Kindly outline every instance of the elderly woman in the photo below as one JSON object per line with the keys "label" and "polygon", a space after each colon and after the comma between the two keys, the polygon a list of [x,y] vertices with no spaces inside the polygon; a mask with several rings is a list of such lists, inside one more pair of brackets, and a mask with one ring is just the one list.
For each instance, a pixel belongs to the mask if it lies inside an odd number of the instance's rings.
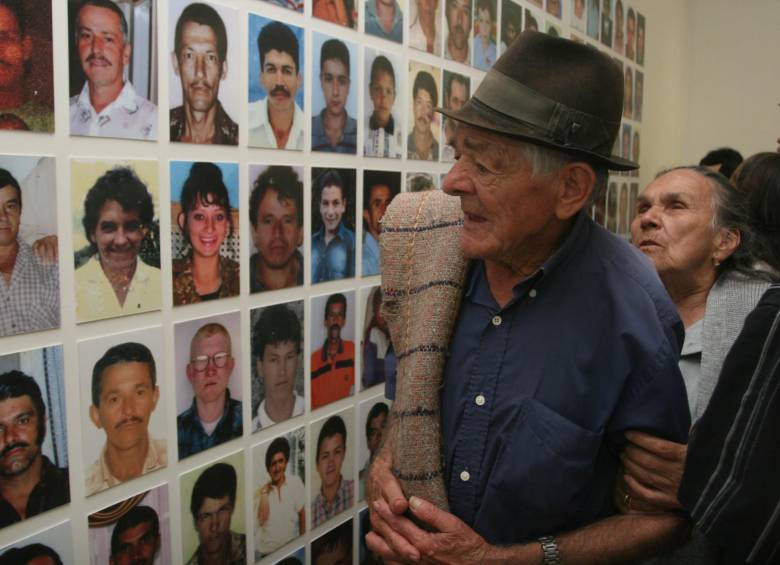
{"label": "elderly woman", "polygon": [[[701,166],[676,168],[660,173],[638,197],[636,213],[631,226],[633,243],[652,260],[685,325],[685,336],[679,365],[687,388],[692,421],[696,422],[706,409],[715,386],[725,357],[742,328],[744,320],[768,286],[768,278],[752,268],[754,262],[748,245],[749,235],[743,213],[743,195],[720,174]],[[680,509],[677,493],[685,462],[687,447],[637,431],[626,433],[628,442],[622,456],[625,470],[622,485],[617,489],[616,498],[624,510]],[[707,551],[697,535],[683,550],[689,557],[700,556]]]}
{"label": "elderly woman", "polygon": [[225,239],[233,230],[228,192],[222,178],[222,171],[214,163],[196,162],[192,166],[183,186],[180,198],[181,210],[178,217],[178,225],[191,249],[187,256],[173,261],[173,304],[178,305],[192,303],[239,295],[239,263],[220,254],[220,249]]}
{"label": "elderly woman", "polygon": [[[717,385],[707,409],[699,421],[689,447],[685,471],[679,493],[680,500],[689,511],[699,531],[706,539],[716,563],[776,563],[780,549],[780,524],[777,519],[777,510],[780,506],[780,484],[777,480],[777,470],[780,465],[780,346],[780,284],[774,282],[745,321],[744,326],[726,359]],[[749,223],[755,233],[755,257],[773,270],[776,278],[780,272],[780,153],[760,153],[747,160],[735,174],[734,180],[747,195]]]}

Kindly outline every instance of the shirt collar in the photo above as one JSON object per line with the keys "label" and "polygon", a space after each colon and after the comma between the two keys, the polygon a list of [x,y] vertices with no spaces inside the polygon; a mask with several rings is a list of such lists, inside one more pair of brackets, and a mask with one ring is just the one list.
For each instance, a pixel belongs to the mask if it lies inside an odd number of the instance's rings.
{"label": "shirt collar", "polygon": [[[542,265],[538,270],[515,285],[513,303],[522,297],[527,290],[556,269],[578,250],[586,239],[590,230],[589,219],[584,212],[579,212],[575,218],[574,222],[558,248]],[[483,260],[479,260],[472,263],[468,277],[465,297],[477,304],[490,307],[495,307],[496,303],[491,293],[487,279]]]}
{"label": "shirt collar", "polygon": [[375,113],[372,112],[369,121],[369,128],[375,130],[380,129],[384,129],[387,133],[387,134],[392,136],[394,133],[394,119],[391,113],[387,126],[383,127],[378,125],[375,117]]}
{"label": "shirt collar", "polygon": [[[122,107],[131,113],[137,111],[139,107],[136,101],[136,93],[130,81],[125,81],[124,85],[118,97],[107,106],[99,113],[95,112],[97,114],[105,114],[110,112],[116,107]],[[80,107],[94,112],[89,95],[89,85],[86,80],[79,96],[77,102]]]}

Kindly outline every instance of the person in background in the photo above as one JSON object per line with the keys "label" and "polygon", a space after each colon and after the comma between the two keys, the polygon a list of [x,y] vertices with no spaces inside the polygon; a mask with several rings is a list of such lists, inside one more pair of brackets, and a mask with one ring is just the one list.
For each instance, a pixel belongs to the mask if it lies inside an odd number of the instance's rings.
{"label": "person in background", "polygon": [[161,546],[161,539],[159,519],[157,512],[151,507],[143,505],[138,505],[129,510],[118,519],[111,534],[111,544],[110,565],[153,565]]}
{"label": "person in background", "polygon": [[392,112],[397,93],[395,75],[392,63],[384,55],[378,55],[372,63],[370,73],[369,92],[373,110],[369,118],[367,135],[365,141],[364,152],[365,156],[374,157],[401,158],[402,138],[401,125],[396,120]]}
{"label": "person in background", "polygon": [[728,147],[723,147],[708,152],[699,162],[700,165],[721,173],[725,178],[730,179],[737,168],[743,161],[742,155],[735,149]]}
{"label": "person in background", "polygon": [[473,57],[473,64],[477,69],[485,71],[491,67],[495,62],[497,54],[496,44],[492,36],[493,32],[493,25],[495,21],[495,7],[496,5],[494,0],[477,0],[476,8],[477,16],[477,25],[475,31]]}
{"label": "person in background", "polygon": [[402,43],[403,25],[403,13],[397,0],[366,0],[365,5],[365,33],[398,43]]}
{"label": "person in background", "polygon": [[433,134],[432,125],[434,118],[434,109],[438,104],[438,89],[435,81],[431,74],[426,71],[419,71],[415,78],[412,91],[414,120],[414,126],[408,137],[407,144],[407,158],[412,159],[434,161],[439,161],[439,145]]}
{"label": "person in background", "polygon": [[349,98],[351,82],[350,73],[350,53],[345,43],[337,39],[329,39],[321,46],[319,79],[325,106],[319,114],[312,117],[312,151],[355,154],[357,147],[357,121],[348,114],[346,107]]}
{"label": "person in background", "polygon": [[221,170],[216,164],[205,162],[195,162],[182,188],[180,198],[181,210],[177,219],[178,225],[191,249],[185,258],[173,259],[173,304],[180,305],[239,295],[239,262],[221,255],[221,247],[226,237],[234,232],[228,190],[224,183]]}

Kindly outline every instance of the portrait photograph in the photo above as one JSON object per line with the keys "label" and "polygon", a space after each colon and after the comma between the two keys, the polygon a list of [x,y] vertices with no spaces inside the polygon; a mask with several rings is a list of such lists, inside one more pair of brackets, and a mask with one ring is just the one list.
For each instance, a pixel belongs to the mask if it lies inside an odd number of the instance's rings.
{"label": "portrait photograph", "polygon": [[171,142],[224,145],[235,146],[239,141],[239,128],[238,123],[240,107],[239,89],[241,85],[238,11],[220,4],[182,0],[171,0],[169,6],[169,42],[168,49],[169,71],[169,126]]}
{"label": "portrait photograph", "polygon": [[86,495],[89,496],[167,466],[168,449],[164,394],[168,394],[163,377],[168,369],[162,358],[163,339],[160,325],[126,332],[113,334],[98,338],[81,340],[77,345],[81,400],[82,452]]}
{"label": "portrait photograph", "polygon": [[355,225],[356,211],[356,171],[352,169],[341,169],[312,167],[311,246],[312,284],[354,277],[356,266]]}
{"label": "portrait photograph", "polygon": [[613,24],[614,28],[613,41],[612,49],[619,55],[624,55],[626,51],[626,39],[625,12],[623,2],[623,0],[614,0],[613,17]]}
{"label": "portrait photograph", "polygon": [[636,63],[639,65],[644,66],[644,62],[646,34],[645,17],[641,14],[637,12],[636,17],[637,21],[636,52]]}
{"label": "portrait photograph", "polygon": [[314,32],[312,36],[312,75],[319,78],[311,81],[312,116],[311,121],[311,151],[351,154],[357,154],[357,128],[359,80],[359,64],[357,44]]}
{"label": "portrait photograph", "polygon": [[439,161],[439,141],[440,137],[439,120],[433,110],[440,105],[439,95],[441,88],[441,68],[415,61],[409,60],[409,90],[408,119],[407,158],[416,160]]}
{"label": "portrait photograph", "polygon": [[361,402],[359,406],[358,429],[358,464],[360,468],[359,475],[359,501],[365,500],[366,482],[370,466],[373,462],[383,442],[385,429],[389,416],[389,410],[392,402],[385,398],[383,394]]}
{"label": "portrait photograph", "polygon": [[338,526],[328,531],[312,541],[310,550],[311,554],[311,561],[312,565],[325,565],[336,563],[347,565],[352,565],[353,561],[353,519],[351,518]]}
{"label": "portrait photograph", "polygon": [[377,285],[372,287],[365,287],[361,289],[362,322],[361,345],[361,391],[385,383],[388,376],[392,378],[396,372],[396,358],[387,324],[381,311],[382,301],[382,294],[381,287]]}
{"label": "portrait photograph", "polygon": [[240,292],[239,184],[237,163],[170,161],[172,287],[173,305],[177,306],[238,296]]}
{"label": "portrait photograph", "polygon": [[250,292],[255,293],[301,286],[304,279],[304,248],[303,244],[305,207],[304,198],[304,181],[305,175],[303,166],[274,165],[269,166],[250,164],[248,173],[250,192],[248,210],[251,239],[249,270]]}
{"label": "portrait photograph", "polygon": [[613,38],[612,2],[612,0],[601,0],[602,3],[601,8],[601,23],[600,40],[603,45],[609,48],[612,48]]}
{"label": "portrait photograph", "polygon": [[77,323],[159,310],[161,306],[160,248],[158,185],[158,160],[125,160],[71,159],[71,198],[76,319]]}
{"label": "portrait photograph", "polygon": [[304,29],[281,21],[249,13],[248,28],[248,59],[249,63],[248,86],[248,126],[249,146],[273,149],[304,150],[307,119],[304,113],[304,64],[305,48]]}
{"label": "portrait photograph", "polygon": [[175,360],[173,372],[176,392],[177,432],[178,454],[179,460],[186,458],[243,435],[242,386],[241,378],[242,354],[241,349],[240,312],[235,311],[186,321],[174,325]]}
{"label": "portrait photograph", "polygon": [[586,33],[587,16],[586,7],[587,0],[572,0],[572,5],[573,3],[571,14],[570,24],[573,29],[581,33]]}
{"label": "portrait photograph", "polygon": [[330,0],[312,0],[312,17],[319,19],[341,26],[353,29],[357,29],[358,17],[358,4],[359,0]]}
{"label": "portrait photograph", "polygon": [[[621,145],[621,149],[620,153],[621,157],[626,159],[630,159],[631,155],[631,134],[632,132],[630,124],[624,123],[622,126]],[[628,174],[627,172],[624,174]]]}
{"label": "portrait photograph", "polygon": [[311,406],[313,410],[352,395],[355,389],[355,290],[311,297],[311,336],[310,347],[311,355],[310,376]]}
{"label": "portrait photograph", "polygon": [[623,117],[630,119],[633,117],[633,71],[630,64],[626,64],[624,70],[624,89],[623,112]]}
{"label": "portrait photograph", "polygon": [[528,8],[526,8],[524,12],[524,16],[523,31],[543,31],[543,17],[541,12],[537,12]]}
{"label": "portrait photograph", "polygon": [[[499,55],[505,51],[514,41],[523,29],[522,22],[523,8],[514,0],[502,0],[501,3],[500,48]],[[448,71],[445,69],[445,78]]]}
{"label": "portrait photograph", "polygon": [[254,532],[255,562],[275,552],[306,532],[305,447],[305,428],[302,426],[287,433],[253,447],[253,482],[252,517]]}
{"label": "portrait photograph", "polygon": [[473,35],[472,66],[483,71],[487,71],[495,63],[497,56],[497,44],[496,40],[497,24],[497,0],[476,0],[474,12]]}
{"label": "portrait photograph", "polygon": [[606,201],[606,229],[614,233],[617,233],[617,200],[618,186],[616,181],[610,180],[608,187]]}
{"label": "portrait photograph", "polygon": [[562,4],[563,0],[545,0],[545,9],[548,15],[550,15],[560,20],[562,17]]}
{"label": "portrait photograph", "polygon": [[158,137],[158,89],[159,77],[157,72],[158,46],[155,34],[157,29],[156,14],[157,4],[154,0],[91,2],[68,0],[69,44],[69,118],[71,135],[156,141]]}
{"label": "portrait photograph", "polygon": [[70,521],[64,521],[34,534],[14,542],[0,549],[0,563],[17,564],[33,564],[72,565],[73,561],[73,545]]}
{"label": "portrait photograph", "polygon": [[444,5],[446,30],[444,37],[444,58],[467,65],[471,64],[471,37],[474,0],[444,0]]}
{"label": "portrait photograph", "polygon": [[586,0],[587,4],[587,17],[586,32],[589,37],[595,40],[599,40],[599,35],[601,23],[601,11],[600,4],[601,0]]}
{"label": "portrait photograph", "polygon": [[[635,126],[634,128],[631,152],[632,157],[631,158],[635,163],[639,164],[640,154],[640,132]],[[630,172],[631,176],[638,176],[640,170],[636,169]]]}
{"label": "portrait photograph", "polygon": [[[0,155],[0,209],[4,211],[4,229],[0,230],[0,256],[12,258],[3,268],[3,295],[5,299],[0,315],[0,337],[52,329],[60,326],[60,302],[56,178],[55,157],[16,155]],[[0,15],[4,8],[0,5]]]}
{"label": "portrait photograph", "polygon": [[406,175],[406,192],[419,192],[427,190],[435,190],[441,187],[439,175],[421,172],[408,172]]}
{"label": "portrait photograph", "polygon": [[636,69],[635,76],[634,99],[634,120],[638,122],[642,122],[643,94],[644,74],[640,71]]}
{"label": "portrait photograph", "polygon": [[361,262],[361,273],[363,277],[378,275],[380,263],[379,237],[381,230],[381,222],[387,208],[395,196],[401,192],[401,173],[397,171],[382,171],[365,169],[363,173],[363,220]]}
{"label": "portrait photograph", "polygon": [[409,16],[408,43],[410,48],[429,53],[435,56],[440,56],[442,39],[441,26],[441,8],[442,0],[409,0]]}
{"label": "portrait photograph", "polygon": [[52,0],[28,0],[3,3],[0,7],[0,33],[5,40],[0,57],[0,129],[50,133],[54,131],[54,89],[52,47]]}
{"label": "portrait photograph", "polygon": [[[470,97],[470,78],[465,75],[444,69],[443,72],[443,81],[444,85],[443,96],[443,104],[445,109],[455,111],[460,110]],[[455,149],[454,145],[458,122],[451,118],[447,117],[442,114],[441,119],[442,142],[441,157],[441,162],[455,162]]]}
{"label": "portrait photograph", "polygon": [[629,186],[629,203],[628,207],[629,213],[629,218],[628,227],[630,231],[631,223],[636,212],[637,201],[639,192],[639,184],[636,182],[631,182]]}
{"label": "portrait photograph", "polygon": [[280,7],[299,13],[303,13],[305,4],[305,0],[263,0],[271,5]]}
{"label": "portrait photograph", "polygon": [[140,493],[88,515],[89,556],[91,565],[143,563],[149,565],[165,565],[172,562],[172,550],[170,528],[170,511],[168,485],[164,484]]}
{"label": "portrait photograph", "polygon": [[371,157],[400,159],[402,155],[403,139],[403,121],[400,117],[403,113],[403,94],[405,90],[405,74],[402,58],[384,51],[366,47],[365,54],[364,79],[368,81],[364,91],[364,156]]}
{"label": "portrait photograph", "polygon": [[630,218],[629,215],[629,194],[628,183],[622,181],[618,195],[617,214],[617,234],[623,237],[628,237],[629,233]]}
{"label": "portrait photograph", "polygon": [[636,60],[637,36],[637,14],[632,7],[627,7],[625,37],[625,47],[624,52],[626,57],[632,61]]}
{"label": "portrait photograph", "polygon": [[309,487],[311,506],[311,517],[312,529],[318,528],[330,520],[353,507],[355,502],[355,480],[354,472],[356,456],[354,452],[355,441],[352,435],[354,429],[355,407],[353,406],[311,423],[310,434],[312,445],[308,450],[311,483]]}
{"label": "portrait photograph", "polygon": [[[10,495],[11,501],[0,493],[0,528],[6,527],[70,502],[68,444],[66,417],[66,398],[64,381],[63,348],[60,344],[51,346],[4,354],[0,358],[0,423],[4,432],[0,437],[0,485],[3,493]],[[16,504],[24,503],[24,516],[16,508]]]}
{"label": "portrait photograph", "polygon": [[304,414],[306,406],[304,382],[304,301],[300,300],[257,308],[250,310],[251,352],[252,432],[258,431]]}
{"label": "portrait photograph", "polygon": [[364,20],[365,24],[365,33],[373,36],[400,44],[402,44],[404,24],[404,16],[401,5],[398,0],[365,0]]}
{"label": "portrait photograph", "polygon": [[245,490],[244,451],[240,450],[180,475],[180,486],[182,557],[185,563],[246,563],[246,542],[245,501],[247,497]]}

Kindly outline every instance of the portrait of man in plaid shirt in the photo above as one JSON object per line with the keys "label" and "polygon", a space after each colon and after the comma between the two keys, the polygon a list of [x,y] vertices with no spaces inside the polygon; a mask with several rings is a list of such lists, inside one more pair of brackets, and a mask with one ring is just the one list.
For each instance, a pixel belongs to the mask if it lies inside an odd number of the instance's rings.
{"label": "portrait of man in plaid shirt", "polygon": [[192,387],[194,394],[191,406],[177,417],[179,459],[185,458],[222,443],[241,436],[243,432],[242,413],[242,402],[231,398],[228,384],[236,362],[232,355],[231,338],[227,329],[220,323],[207,323],[197,330],[191,341],[189,362],[186,367],[186,376]]}
{"label": "portrait of man in plaid shirt", "polygon": [[343,419],[336,414],[327,419],[320,431],[318,437],[316,456],[316,467],[321,483],[320,490],[312,503],[312,512],[313,528],[317,527],[354,505],[354,481],[343,477],[342,468],[346,454],[347,429]]}

